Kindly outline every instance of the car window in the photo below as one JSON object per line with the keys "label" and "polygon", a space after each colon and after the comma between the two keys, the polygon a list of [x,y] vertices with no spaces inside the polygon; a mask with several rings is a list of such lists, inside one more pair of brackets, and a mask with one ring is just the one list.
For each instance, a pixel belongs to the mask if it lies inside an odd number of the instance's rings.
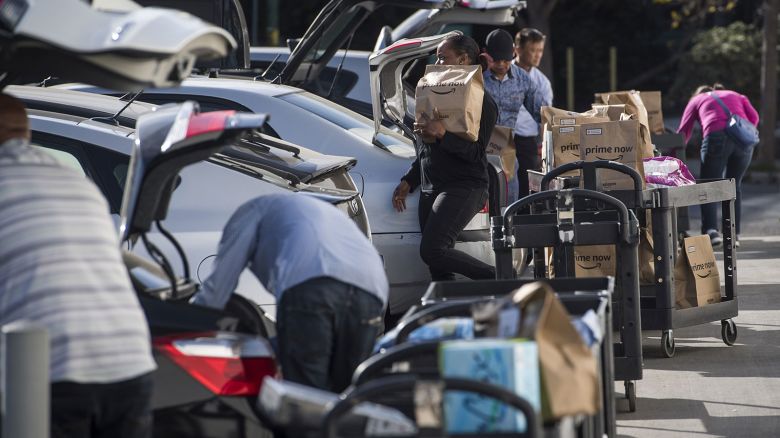
{"label": "car window", "polygon": [[75,170],[83,176],[87,176],[85,169],[76,157],[72,154],[68,152],[56,149],[52,149],[41,145],[33,144],[32,146],[37,149],[43,151],[56,159],[61,164]]}
{"label": "car window", "polygon": [[[316,95],[302,92],[279,96],[279,98],[314,114],[328,121],[365,139],[370,144],[374,133],[374,125],[371,120],[363,116]],[[377,139],[380,148],[384,149],[394,154],[406,157],[414,156],[415,152],[413,145],[409,139],[382,126]]]}
{"label": "car window", "polygon": [[38,132],[33,132],[32,143],[53,156],[66,166],[73,168],[89,178],[95,183],[106,198],[112,213],[119,213],[129,162],[129,156],[95,145],[60,136]]}

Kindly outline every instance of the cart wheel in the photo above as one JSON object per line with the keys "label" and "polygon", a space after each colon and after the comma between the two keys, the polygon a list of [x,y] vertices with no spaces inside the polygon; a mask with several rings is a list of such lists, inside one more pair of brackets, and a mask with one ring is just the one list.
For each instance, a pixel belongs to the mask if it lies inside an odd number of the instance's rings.
{"label": "cart wheel", "polygon": [[661,344],[664,357],[668,358],[672,358],[674,355],[676,350],[676,346],[672,330],[668,330],[662,332]]}
{"label": "cart wheel", "polygon": [[636,395],[635,382],[631,381],[624,381],[625,394],[628,401],[629,408],[629,412],[636,412]]}
{"label": "cart wheel", "polygon": [[735,324],[731,318],[727,320],[721,320],[722,328],[722,337],[723,341],[726,345],[731,346],[735,343],[737,336],[737,328]]}

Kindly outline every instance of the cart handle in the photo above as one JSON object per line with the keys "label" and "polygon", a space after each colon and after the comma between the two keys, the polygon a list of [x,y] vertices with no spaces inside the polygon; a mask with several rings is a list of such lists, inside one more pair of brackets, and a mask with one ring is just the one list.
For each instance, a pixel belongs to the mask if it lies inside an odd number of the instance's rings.
{"label": "cart handle", "polygon": [[583,170],[583,177],[587,180],[589,174],[595,181],[595,173],[596,169],[611,169],[627,175],[632,178],[636,195],[636,205],[641,205],[642,177],[638,171],[624,164],[618,162],[605,160],[599,160],[588,162],[580,160],[578,161],[564,164],[553,169],[543,176],[540,186],[541,191],[545,191],[549,189],[549,185],[552,179],[557,177],[567,172],[575,170]]}
{"label": "cart handle", "polygon": [[340,399],[330,406],[323,420],[323,428],[326,438],[337,438],[337,420],[360,403],[373,400],[378,396],[382,396],[392,392],[409,391],[413,392],[419,383],[441,384],[442,391],[466,391],[490,397],[514,408],[522,413],[526,420],[526,432],[520,433],[514,436],[534,438],[538,435],[539,422],[538,417],[530,403],[525,399],[506,389],[489,383],[468,379],[451,377],[432,380],[425,380],[416,375],[401,375],[397,376],[390,376],[368,382],[363,385],[352,388],[341,395]]}
{"label": "cart handle", "polygon": [[523,207],[530,205],[536,202],[551,199],[558,199],[565,198],[569,196],[573,198],[585,198],[601,201],[615,208],[619,213],[621,224],[620,230],[622,239],[627,243],[631,243],[630,234],[631,217],[634,213],[629,211],[623,202],[607,194],[592,190],[575,188],[556,191],[544,191],[532,194],[516,201],[509,206],[505,211],[502,218],[503,219],[504,235],[507,236],[512,234],[507,226],[510,222],[510,217]]}
{"label": "cart handle", "polygon": [[390,347],[383,352],[372,356],[361,363],[357,368],[353,374],[352,381],[352,385],[358,386],[363,384],[374,376],[378,370],[388,367],[394,363],[420,357],[426,355],[430,355],[438,361],[438,350],[441,340],[433,340],[416,343],[407,343]]}

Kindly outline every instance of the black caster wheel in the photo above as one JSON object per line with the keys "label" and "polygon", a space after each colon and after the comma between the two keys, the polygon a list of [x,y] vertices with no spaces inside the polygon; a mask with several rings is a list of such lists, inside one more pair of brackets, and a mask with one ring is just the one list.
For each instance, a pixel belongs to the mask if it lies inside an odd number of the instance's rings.
{"label": "black caster wheel", "polygon": [[731,318],[727,320],[721,320],[722,328],[721,333],[723,342],[727,345],[730,346],[734,345],[737,337],[737,327]]}
{"label": "black caster wheel", "polygon": [[628,402],[629,408],[629,412],[636,412],[636,387],[635,382],[631,381],[624,381],[625,395]]}
{"label": "black caster wheel", "polygon": [[676,350],[676,346],[672,330],[662,331],[661,343],[663,354],[665,358],[672,358],[674,355]]}

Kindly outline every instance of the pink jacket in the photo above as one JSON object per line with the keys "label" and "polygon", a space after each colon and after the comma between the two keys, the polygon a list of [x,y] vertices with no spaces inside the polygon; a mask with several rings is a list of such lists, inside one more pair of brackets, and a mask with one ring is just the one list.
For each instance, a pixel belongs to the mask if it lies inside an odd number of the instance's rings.
{"label": "pink jacket", "polygon": [[[716,100],[707,93],[702,93],[691,98],[685,109],[677,132],[683,134],[687,143],[690,139],[694,122],[698,121],[702,127],[704,136],[725,129],[728,119],[725,113]],[[759,118],[758,114],[746,97],[733,91],[725,90],[718,90],[713,92],[719,97],[732,113],[742,117],[754,125],[758,124]]]}

